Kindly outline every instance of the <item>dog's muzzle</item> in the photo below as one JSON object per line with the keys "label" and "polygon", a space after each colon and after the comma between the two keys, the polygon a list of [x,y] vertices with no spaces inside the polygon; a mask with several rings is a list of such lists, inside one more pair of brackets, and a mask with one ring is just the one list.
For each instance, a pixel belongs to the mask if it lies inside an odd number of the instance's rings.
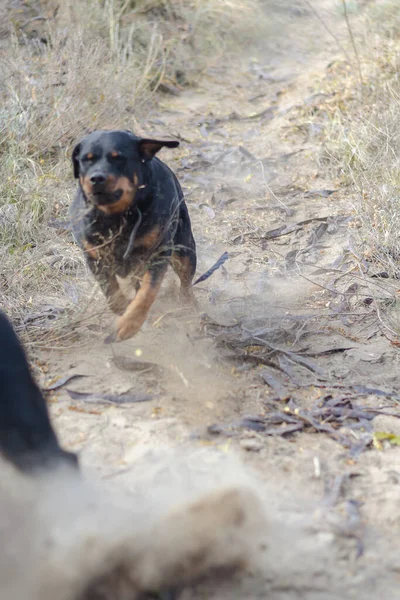
{"label": "dog's muzzle", "polygon": [[118,189],[110,193],[105,189],[101,191],[93,187],[93,191],[91,197],[93,204],[98,205],[109,205],[118,202],[121,198],[123,194],[123,190]]}

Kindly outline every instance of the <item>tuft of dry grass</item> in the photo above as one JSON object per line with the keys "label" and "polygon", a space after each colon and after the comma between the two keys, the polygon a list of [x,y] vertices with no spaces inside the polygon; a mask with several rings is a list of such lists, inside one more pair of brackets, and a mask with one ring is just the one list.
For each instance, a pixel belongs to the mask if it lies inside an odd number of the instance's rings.
{"label": "tuft of dry grass", "polygon": [[[355,66],[341,70],[339,75],[325,82],[328,88],[336,93],[336,106],[326,127],[326,148],[331,167],[351,197],[358,227],[353,231],[360,255],[372,267],[371,272],[381,272],[390,279],[398,279],[400,274],[400,82],[398,77],[400,62],[400,16],[397,0],[383,0],[370,5],[354,32],[360,55],[364,78],[363,99],[358,96]],[[400,332],[400,321],[390,323],[394,330]],[[339,98],[338,89],[344,90]]]}
{"label": "tuft of dry grass", "polygon": [[[348,70],[342,78],[347,79],[344,86],[347,94],[328,126],[328,148],[331,160],[344,184],[353,185],[356,192],[355,209],[360,223],[359,240],[363,245],[366,256],[374,259],[393,274],[400,270],[396,264],[399,258],[400,222],[400,153],[400,132],[399,125],[400,85],[398,74],[400,54],[400,19],[387,19],[394,5],[391,1],[381,5],[379,14],[376,6],[368,13],[357,42],[362,50],[363,68],[366,74],[364,96],[364,101],[360,103],[350,82],[354,82],[354,73]],[[382,27],[382,22],[386,22],[386,27]]]}

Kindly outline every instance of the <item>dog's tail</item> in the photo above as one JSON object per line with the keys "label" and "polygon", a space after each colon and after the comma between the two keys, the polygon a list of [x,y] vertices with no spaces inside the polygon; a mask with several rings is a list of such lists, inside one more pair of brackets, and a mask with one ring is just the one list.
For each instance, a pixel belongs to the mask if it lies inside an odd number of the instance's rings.
{"label": "dog's tail", "polygon": [[33,472],[50,468],[64,462],[75,466],[79,465],[75,454],[64,451],[60,446],[56,435],[51,424],[46,402],[31,373],[24,350],[12,326],[5,315],[0,310],[0,453],[23,472]]}

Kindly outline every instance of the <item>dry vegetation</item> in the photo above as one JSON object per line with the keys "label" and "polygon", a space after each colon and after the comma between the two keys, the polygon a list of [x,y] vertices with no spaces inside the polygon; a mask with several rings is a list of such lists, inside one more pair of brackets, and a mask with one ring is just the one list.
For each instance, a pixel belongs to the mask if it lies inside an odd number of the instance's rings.
{"label": "dry vegetation", "polygon": [[[353,199],[354,209],[358,221],[357,238],[361,255],[377,269],[391,277],[399,278],[400,220],[400,130],[399,126],[400,88],[399,74],[400,44],[400,14],[396,0],[371,2],[364,18],[355,25],[353,31],[358,49],[363,82],[360,90],[355,58],[350,66],[334,68],[325,84],[330,92],[336,92],[336,105],[326,129],[328,157],[343,185],[347,186]],[[336,90],[345,90],[340,95]]]}
{"label": "dry vegetation", "polygon": [[342,0],[336,5],[347,18],[347,42],[338,38],[317,10],[313,11],[337,46],[337,56],[319,76],[319,90],[321,98],[317,106],[303,107],[303,116],[308,127],[319,132],[321,168],[330,170],[337,186],[346,197],[352,208],[354,219],[351,225],[350,240],[344,251],[345,261],[349,269],[349,277],[345,279],[347,286],[354,283],[358,289],[364,284],[364,295],[370,297],[379,319],[392,338],[400,334],[400,319],[398,307],[398,289],[400,249],[400,139],[399,127],[400,83],[399,77],[400,57],[400,17],[398,2],[394,0]]}

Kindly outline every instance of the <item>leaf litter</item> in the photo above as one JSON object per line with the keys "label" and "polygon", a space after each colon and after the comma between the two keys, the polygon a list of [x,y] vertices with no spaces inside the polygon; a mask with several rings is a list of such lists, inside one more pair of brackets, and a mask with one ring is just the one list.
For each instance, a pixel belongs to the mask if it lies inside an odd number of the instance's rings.
{"label": "leaf litter", "polygon": [[[239,436],[247,429],[263,436],[291,437],[299,432],[314,433],[323,433],[338,443],[348,451],[351,457],[357,456],[366,449],[377,446],[379,439],[373,432],[372,421],[377,414],[392,414],[385,409],[361,406],[357,399],[367,396],[377,396],[399,402],[400,397],[396,392],[354,383],[347,385],[333,382],[326,370],[308,357],[328,357],[353,350],[354,346],[336,346],[312,352],[309,348],[296,346],[296,331],[301,325],[301,320],[294,320],[291,326],[284,328],[275,319],[275,327],[265,323],[262,327],[251,327],[251,323],[239,321],[227,326],[208,317],[203,319],[203,326],[219,347],[229,351],[227,356],[238,365],[244,361],[269,367],[258,370],[258,375],[272,393],[268,395],[268,399],[262,400],[262,413],[255,415],[246,415],[239,419],[222,424],[214,423],[207,428],[207,433],[212,436],[221,435],[229,437]],[[388,435],[385,439],[396,445],[399,439]],[[318,397],[310,407],[310,400],[314,396]],[[307,406],[303,406],[305,397]]]}
{"label": "leaf litter", "polygon": [[88,401],[88,402],[108,404],[116,404],[120,405],[134,403],[146,402],[152,400],[155,396],[148,394],[141,393],[131,394],[126,393],[117,395],[118,394],[101,393],[93,391],[94,392],[82,392],[66,389],[67,392],[71,399],[76,400]]}

